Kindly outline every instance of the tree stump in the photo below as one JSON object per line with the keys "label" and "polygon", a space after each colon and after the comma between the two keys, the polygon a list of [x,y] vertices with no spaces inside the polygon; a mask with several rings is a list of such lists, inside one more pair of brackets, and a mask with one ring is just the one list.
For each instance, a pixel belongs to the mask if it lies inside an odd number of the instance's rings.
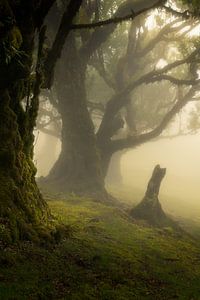
{"label": "tree stump", "polygon": [[165,168],[161,168],[160,165],[156,165],[152,174],[150,181],[149,181],[145,195],[142,201],[133,209],[132,208],[131,214],[134,218],[139,219],[141,219],[146,221],[152,225],[161,227],[163,226],[167,226],[172,225],[173,221],[168,217],[167,217],[162,208],[158,198],[161,183],[166,173],[166,169]]}

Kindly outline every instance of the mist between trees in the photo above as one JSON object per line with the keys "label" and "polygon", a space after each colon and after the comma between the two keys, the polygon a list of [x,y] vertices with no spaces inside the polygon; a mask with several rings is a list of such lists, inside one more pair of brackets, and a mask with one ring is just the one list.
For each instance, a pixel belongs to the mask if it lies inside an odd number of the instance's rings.
{"label": "mist between trees", "polygon": [[[150,9],[146,9],[147,4],[143,1],[133,3],[129,1],[122,3],[117,1],[112,3],[96,2],[83,4],[76,19],[77,23],[88,24],[92,22],[98,25],[99,20],[113,19],[113,24],[101,27],[97,26],[92,31],[89,27],[81,30],[75,27],[68,37],[55,71],[54,83],[50,91],[42,91],[40,98],[40,107],[36,131],[36,144],[37,154],[35,158],[39,170],[38,175],[47,176],[44,182],[58,186],[58,190],[73,191],[80,193],[84,191],[91,193],[104,190],[104,182],[109,168],[108,182],[117,184],[121,181],[120,166],[121,157],[125,157],[126,152],[152,140],[159,140],[168,139],[173,147],[173,143],[178,136],[189,136],[197,132],[199,127],[199,55],[199,20],[195,17],[191,18],[183,5],[153,1],[149,2]],[[47,19],[48,37],[45,44],[47,53],[56,33],[63,7],[61,2],[58,7],[53,8]],[[119,23],[119,17],[127,15],[130,19]],[[160,144],[155,142],[155,154],[159,152]],[[134,149],[130,160],[134,161]],[[179,176],[178,167],[174,173]],[[174,156],[180,155],[174,150]],[[128,177],[124,168],[124,177]],[[143,158],[141,154],[141,166]],[[52,149],[50,154],[48,149]]]}
{"label": "mist between trees", "polygon": [[199,196],[200,160],[199,156],[200,140],[200,4],[198,0],[75,0],[0,0],[0,299],[128,299],[200,299],[200,270],[199,247],[200,227]]}
{"label": "mist between trees", "polygon": [[[3,184],[0,195],[4,200],[0,212],[3,219],[7,219],[13,240],[27,234],[26,225],[31,223],[30,235],[37,236],[37,224],[44,220],[47,224],[51,215],[35,181],[36,169],[33,163],[34,147],[42,148],[44,158],[48,156],[53,164],[45,177],[39,179],[40,184],[59,192],[90,196],[106,200],[110,198],[105,186],[105,178],[120,180],[120,165],[121,155],[152,140],[193,134],[199,127],[199,87],[200,83],[199,72],[199,26],[198,3],[187,6],[187,2],[173,1],[89,1],[44,1],[27,3],[23,1],[11,2],[4,0],[1,4],[1,60],[0,65],[2,74],[0,84],[2,99],[1,104],[0,137],[2,142],[0,150],[0,175]],[[49,137],[56,137],[60,142],[60,153],[56,160],[55,142],[50,147],[40,146],[40,131]],[[113,158],[113,170],[109,165]],[[107,176],[109,166],[111,175]]]}

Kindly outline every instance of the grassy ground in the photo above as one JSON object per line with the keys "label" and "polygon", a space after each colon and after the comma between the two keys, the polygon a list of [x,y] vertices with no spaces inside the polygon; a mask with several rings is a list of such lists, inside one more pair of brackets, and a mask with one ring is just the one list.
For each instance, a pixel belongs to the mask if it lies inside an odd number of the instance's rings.
{"label": "grassy ground", "polygon": [[48,200],[51,210],[70,228],[71,235],[56,246],[45,248],[35,246],[30,243],[25,243],[17,247],[10,247],[1,252],[0,281],[0,299],[53,299],[71,299],[76,300],[80,299],[87,300],[93,299],[106,300],[153,299],[151,300],[167,299],[196,300],[200,299],[200,246],[198,240],[194,240],[186,234],[175,233],[171,228],[157,229],[151,228],[144,224],[132,221],[123,210],[117,207],[110,207],[85,198],[68,197],[68,200]]}

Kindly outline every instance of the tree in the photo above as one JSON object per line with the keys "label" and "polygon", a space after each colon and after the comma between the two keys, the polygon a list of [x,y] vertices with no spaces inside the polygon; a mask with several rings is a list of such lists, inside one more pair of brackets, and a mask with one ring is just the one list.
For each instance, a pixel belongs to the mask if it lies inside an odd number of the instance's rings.
{"label": "tree", "polygon": [[[91,33],[87,31],[79,34],[71,34],[65,49],[62,64],[57,72],[56,81],[57,101],[56,105],[62,119],[62,150],[58,160],[46,180],[60,187],[59,189],[78,192],[91,193],[104,192],[104,179],[112,156],[115,152],[132,147],[135,147],[160,135],[172,119],[195,94],[199,82],[197,78],[189,75],[185,70],[181,80],[176,77],[176,72],[171,72],[181,66],[186,70],[185,65],[190,65],[191,62],[195,63],[198,58],[199,49],[191,46],[192,51],[187,55],[179,56],[176,61],[168,63],[168,65],[161,68],[153,69],[152,64],[148,63],[144,71],[145,75],[135,71],[133,67],[130,71],[129,61],[120,65],[120,60],[118,63],[118,71],[116,74],[114,83],[105,73],[104,64],[100,63],[98,70],[101,75],[113,88],[114,92],[104,108],[103,116],[99,128],[96,128],[96,135],[92,119],[87,110],[94,111],[90,106],[100,106],[95,101],[91,103],[87,98],[85,82],[86,72],[91,65],[101,62],[102,56],[101,48],[112,34],[116,28],[116,24],[111,24],[110,27],[98,27]],[[137,132],[132,131],[131,133],[122,138],[117,138],[117,133],[124,125],[124,121],[122,117],[122,111],[124,108],[129,112],[130,96],[140,86],[164,81],[167,81],[174,85],[184,85],[183,94],[181,97],[170,98],[161,116],[153,123]],[[183,28],[183,24],[180,25],[180,19],[177,19],[165,28],[160,27],[160,31],[155,38],[149,41],[148,45],[140,50],[137,60],[141,57],[142,51],[150,53],[156,44],[167,38],[167,35],[170,31],[177,32]],[[114,16],[125,13],[135,6],[129,1],[120,6]],[[134,34],[140,27],[133,23],[130,34],[129,47],[134,39]],[[92,10],[86,15],[89,20],[98,17],[104,8],[101,7],[98,14]],[[140,7],[137,13],[138,16],[148,12],[150,8],[145,9]],[[161,4],[160,1],[153,4],[152,9]],[[129,83],[124,79],[129,77]],[[154,99],[156,104],[161,102]],[[118,78],[121,73],[124,77]],[[102,111],[102,102],[99,109]],[[74,24],[72,28],[78,28]],[[127,57],[131,54],[127,51]],[[126,117],[126,123],[128,123],[128,117]],[[70,81],[73,76],[73,83]],[[186,86],[193,87],[189,89]],[[123,65],[123,69],[119,68]]]}
{"label": "tree", "polygon": [[143,199],[131,212],[131,216],[132,216],[137,219],[141,219],[146,221],[152,225],[157,226],[167,226],[176,224],[164,213],[158,198],[161,183],[166,173],[166,168],[161,168],[158,164],[154,169],[151,177],[149,181],[145,195]]}
{"label": "tree", "polygon": [[[117,65],[116,70],[111,70],[111,74],[108,74],[109,67],[100,57],[98,62],[94,64],[108,86],[113,89],[116,93],[125,88],[127,84],[137,73],[141,74],[150,71],[153,65],[155,66],[163,61],[166,64],[169,58],[170,47],[180,48],[180,41],[186,38],[188,32],[196,26],[196,22],[181,22],[177,19],[173,19],[167,25],[164,17],[156,16],[156,28],[147,30],[146,24],[148,18],[140,17],[134,23],[133,21],[129,29],[127,46],[119,60],[114,57],[114,64],[109,62],[110,65]],[[147,131],[157,125],[170,106],[170,102],[175,100],[180,87],[177,88],[170,83],[162,82],[156,85],[156,89],[150,85],[146,87],[143,85],[132,91],[132,93],[126,96],[127,105],[118,113],[118,126],[116,130],[114,138],[121,138],[118,129],[122,127],[123,138],[127,135],[136,135],[143,131]],[[109,171],[109,182],[116,184],[120,184],[120,162],[123,155],[127,150],[117,151],[112,158],[112,166],[113,172]],[[189,29],[181,33],[181,30],[189,24]],[[104,60],[108,61],[109,59],[104,49]],[[148,39],[147,35],[152,35],[152,38]],[[119,55],[117,51],[111,50]],[[191,42],[187,40],[188,44]]]}
{"label": "tree", "polygon": [[[54,66],[59,57],[61,49],[62,31],[62,21],[57,33],[57,37],[49,55],[54,53],[54,64],[51,63],[50,55],[46,60],[43,49],[46,29],[43,25],[44,20],[55,0],[29,1],[12,1],[2,0],[0,3],[0,18],[1,22],[0,29],[0,70],[1,74],[0,85],[0,138],[1,142],[0,149],[0,178],[1,182],[0,195],[0,222],[3,233],[0,238],[8,242],[20,239],[38,239],[38,234],[43,232],[42,227],[48,224],[51,216],[46,203],[42,197],[35,181],[36,168],[33,163],[33,143],[34,139],[33,132],[35,126],[39,104],[39,97],[41,85],[43,84],[43,66],[48,64],[49,72],[53,72]],[[82,1],[69,1],[65,11],[64,16],[69,16],[66,22],[65,37],[69,32],[70,25],[80,6]],[[37,58],[35,63],[33,57],[36,37],[38,39],[37,48]],[[60,47],[56,47],[57,43]]]}

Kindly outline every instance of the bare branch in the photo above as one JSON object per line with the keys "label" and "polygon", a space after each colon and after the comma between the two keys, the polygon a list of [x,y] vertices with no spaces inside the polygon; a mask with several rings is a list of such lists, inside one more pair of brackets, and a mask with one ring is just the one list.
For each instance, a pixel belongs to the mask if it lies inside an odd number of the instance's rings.
{"label": "bare branch", "polygon": [[168,75],[162,75],[153,78],[148,80],[150,81],[145,83],[151,83],[159,81],[164,80],[168,81],[178,86],[183,85],[192,85],[192,86],[196,85],[200,83],[200,80],[196,80],[192,79],[190,80],[182,79],[178,79],[172,76]]}
{"label": "bare branch", "polygon": [[190,101],[194,95],[197,89],[197,87],[192,87],[186,95],[175,103],[173,107],[166,113],[164,117],[160,123],[156,128],[149,132],[142,134],[138,136],[131,136],[125,139],[121,139],[113,141],[111,147],[113,152],[121,150],[125,148],[136,147],[159,136],[178,112],[180,112],[183,107]]}
{"label": "bare branch", "polygon": [[41,0],[40,3],[39,7],[36,10],[34,14],[34,18],[38,29],[41,28],[42,24],[43,24],[44,20],[48,13],[50,9],[56,1],[57,0]]}
{"label": "bare branch", "polygon": [[[81,48],[80,53],[87,61],[95,51],[99,48],[101,44],[103,44],[112,33],[115,29],[117,25],[123,21],[133,19],[151,10],[159,7],[166,1],[160,0],[157,1],[157,2],[150,6],[135,12],[132,9],[134,5],[128,1],[120,6],[112,19],[104,21],[97,22],[96,25],[96,29],[92,34],[88,42]],[[132,13],[123,17],[119,17],[123,12],[127,4],[127,9],[129,8]],[[91,24],[86,24],[87,28],[91,26]],[[108,24],[111,26],[107,26],[102,28],[102,26]]]}
{"label": "bare branch", "polygon": [[115,24],[119,24],[125,21],[133,20],[135,17],[136,15],[137,14],[133,12],[123,17],[117,17],[105,20],[92,23],[80,24],[74,24],[69,28],[72,30],[89,29],[93,29],[97,27],[101,27],[106,25]]}
{"label": "bare branch", "polygon": [[[182,22],[180,25],[176,26],[172,26],[174,25],[178,22],[180,22],[180,18],[178,18],[178,20],[176,19],[162,28],[155,38],[154,38],[147,44],[145,48],[140,51],[140,55],[145,55],[155,47],[159,42],[164,41],[170,41],[177,40],[181,37],[179,36],[177,36],[178,31],[189,25],[188,22]],[[171,37],[167,38],[168,35],[173,33],[176,32],[176,37]],[[186,32],[186,35],[192,28],[191,26]],[[184,34],[185,33],[181,34],[184,35]]]}
{"label": "bare branch", "polygon": [[119,17],[117,16],[109,19],[96,22],[92,23],[80,24],[75,24],[71,25],[70,29],[72,30],[87,29],[93,29],[97,27],[101,27],[106,25],[115,24],[119,24],[125,21],[129,21],[134,19],[138,16],[152,9],[159,7],[163,2],[164,1],[158,1],[157,3],[148,8],[143,9],[137,12],[134,12],[134,10],[131,10],[131,13],[125,16]]}
{"label": "bare branch", "polygon": [[199,14],[197,14],[188,10],[182,11],[184,12],[178,11],[168,6],[163,5],[163,7],[167,12],[172,14],[173,15],[177,17],[180,17],[187,20],[193,18],[199,18]]}
{"label": "bare branch", "polygon": [[[104,133],[104,128],[106,131],[106,123],[107,125],[112,118],[118,113],[121,108],[127,104],[127,99],[130,99],[126,97],[126,96],[134,90],[134,89],[143,84],[146,84],[156,82],[163,80],[174,81],[174,83],[185,84],[187,80],[179,80],[168,75],[163,75],[163,74],[168,72],[181,65],[191,62],[199,54],[200,50],[200,48],[198,48],[192,52],[188,57],[180,60],[178,60],[162,68],[163,69],[154,70],[142,76],[137,80],[133,82],[132,82],[125,88],[120,92],[116,94],[108,101],[105,114],[98,132],[98,137],[100,138],[102,137]],[[191,85],[195,83],[195,81],[189,81],[191,82],[187,82],[190,86]],[[197,83],[199,82],[198,80]]]}
{"label": "bare branch", "polygon": [[51,49],[48,54],[45,64],[45,74],[46,79],[45,86],[46,88],[50,88],[52,84],[53,78],[54,69],[57,62],[61,55],[64,44],[68,35],[71,30],[70,26],[71,26],[73,20],[77,13],[78,12],[83,0],[79,0],[73,1],[75,0],[70,0],[69,5],[67,6],[65,11],[62,17],[62,19],[57,33],[53,44]]}

